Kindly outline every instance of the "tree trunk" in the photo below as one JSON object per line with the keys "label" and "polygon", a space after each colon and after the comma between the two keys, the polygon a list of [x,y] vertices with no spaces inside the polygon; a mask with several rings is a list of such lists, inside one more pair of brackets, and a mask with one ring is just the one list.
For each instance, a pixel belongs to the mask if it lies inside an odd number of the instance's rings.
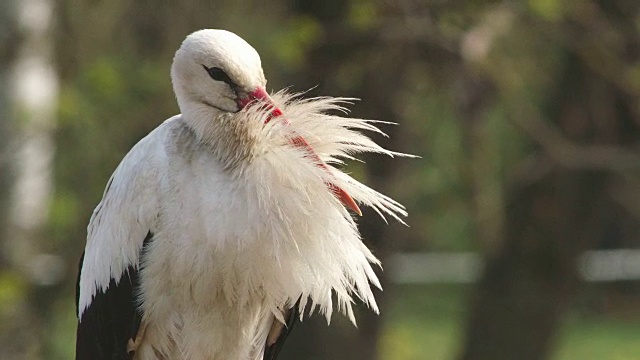
{"label": "tree trunk", "polygon": [[559,170],[536,183],[509,195],[506,210],[506,226],[505,245],[497,255],[488,260],[483,278],[479,284],[471,309],[463,360],[504,359],[534,360],[543,359],[548,355],[557,326],[579,283],[576,271],[577,256],[596,241],[597,229],[593,229],[593,217],[602,202],[601,195],[604,191],[605,174],[592,172]]}
{"label": "tree trunk", "polygon": [[0,195],[5,201],[3,211],[8,211],[8,215],[2,218],[6,223],[2,228],[2,259],[6,268],[2,280],[13,300],[3,312],[9,315],[3,322],[0,334],[0,359],[30,359],[39,357],[44,339],[41,335],[44,322],[40,314],[39,304],[50,304],[50,297],[43,301],[39,290],[62,280],[62,260],[46,253],[43,231],[47,218],[52,187],[52,164],[54,148],[52,136],[57,100],[57,78],[52,61],[52,49],[49,37],[53,14],[53,2],[48,0],[26,0],[3,3],[2,10],[13,12],[13,21],[16,37],[9,39],[11,55],[1,59],[10,70],[10,76],[6,76],[5,89],[9,91],[3,101],[6,105],[2,126],[11,137],[2,142],[2,171],[0,189],[8,189],[9,193]]}
{"label": "tree trunk", "polygon": [[[586,250],[594,248],[603,235],[606,225],[602,215],[611,211],[608,192],[610,180],[617,170],[607,168],[608,164],[589,165],[589,159],[569,164],[554,159],[564,158],[571,162],[571,154],[558,154],[563,148],[544,144],[561,140],[577,149],[590,146],[621,147],[637,138],[638,128],[633,124],[634,102],[626,100],[627,93],[596,73],[575,54],[568,54],[561,76],[562,81],[549,91],[547,119],[532,117],[530,113],[539,109],[514,104],[512,108],[520,108],[520,124],[535,124],[553,130],[553,136],[546,132],[546,138],[531,138],[542,147],[533,155],[551,164],[550,169],[532,169],[537,174],[527,183],[514,184],[505,194],[503,238],[495,252],[487,251],[486,268],[472,300],[464,346],[460,360],[491,360],[500,359],[541,360],[549,356],[557,328],[580,285],[577,269],[578,256]],[[606,119],[598,117],[596,105],[615,110]],[[608,94],[600,103],[592,102],[592,94]],[[598,160],[597,148],[590,153]]]}

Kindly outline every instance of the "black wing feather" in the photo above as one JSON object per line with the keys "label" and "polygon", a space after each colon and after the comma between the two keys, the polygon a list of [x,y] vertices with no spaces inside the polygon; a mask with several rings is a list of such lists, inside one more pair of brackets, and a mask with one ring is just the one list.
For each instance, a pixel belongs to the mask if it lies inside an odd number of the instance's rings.
{"label": "black wing feather", "polygon": [[276,360],[285,343],[286,339],[292,330],[294,326],[299,320],[300,315],[299,308],[300,298],[292,308],[286,321],[286,326],[274,344],[270,346],[266,345],[264,353],[263,360]]}
{"label": "black wing feather", "polygon": [[[131,360],[134,354],[126,352],[129,339],[134,339],[138,331],[142,317],[141,311],[137,305],[136,298],[138,294],[139,278],[139,267],[131,265],[124,273],[118,283],[112,279],[106,291],[98,290],[90,305],[84,312],[77,328],[76,360]],[[76,307],[79,302],[79,289],[80,275],[84,258],[84,252],[81,259],[76,288]],[[145,238],[141,257],[152,238],[150,231]]]}

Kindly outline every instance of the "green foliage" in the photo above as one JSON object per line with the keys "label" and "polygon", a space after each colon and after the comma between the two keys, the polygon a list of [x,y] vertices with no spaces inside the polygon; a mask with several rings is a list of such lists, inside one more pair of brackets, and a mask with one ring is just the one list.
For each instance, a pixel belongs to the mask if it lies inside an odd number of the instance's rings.
{"label": "green foliage", "polygon": [[20,303],[20,299],[24,297],[27,291],[25,280],[16,273],[10,272],[2,272],[0,275],[0,318],[8,316],[13,312],[19,311]]}
{"label": "green foliage", "polygon": [[58,360],[73,359],[75,356],[75,335],[77,322],[76,319],[76,309],[72,298],[68,297],[62,297],[52,304],[53,315],[51,323],[50,332],[51,336],[46,339],[51,352],[46,358],[48,360]]}
{"label": "green foliage", "polygon": [[419,286],[410,287],[400,286],[395,289],[397,295],[385,311],[387,318],[387,327],[381,340],[380,351],[382,360],[424,360],[426,355],[431,360],[437,360],[454,359],[458,350],[457,346],[462,337],[462,322],[464,315],[463,309],[464,305],[463,300],[468,289],[459,286],[441,285]]}
{"label": "green foliage", "polygon": [[557,0],[529,0],[528,4],[532,11],[536,13],[542,17],[547,20],[558,20],[562,18],[563,6],[563,1]]}
{"label": "green foliage", "polygon": [[353,26],[353,28],[359,31],[363,31],[375,28],[376,26],[380,24],[380,10],[378,4],[372,1],[362,0],[355,1],[350,1],[347,18],[348,23]]}
{"label": "green foliage", "polygon": [[[427,285],[423,286],[401,286],[394,289],[397,293],[389,307],[383,310],[388,322],[381,342],[381,360],[450,360],[459,355],[464,327],[465,307],[465,300],[471,289],[463,285]],[[562,328],[555,345],[556,349],[551,356],[551,360],[635,360],[640,352],[640,341],[637,336],[640,331],[640,323],[632,319],[619,319],[573,313]]]}
{"label": "green foliage", "polygon": [[305,62],[309,48],[313,46],[322,35],[322,30],[316,20],[312,18],[303,16],[296,16],[286,23],[282,28],[275,31],[269,36],[265,37],[265,46],[274,50],[275,61],[281,66],[291,70],[296,69],[300,69]]}

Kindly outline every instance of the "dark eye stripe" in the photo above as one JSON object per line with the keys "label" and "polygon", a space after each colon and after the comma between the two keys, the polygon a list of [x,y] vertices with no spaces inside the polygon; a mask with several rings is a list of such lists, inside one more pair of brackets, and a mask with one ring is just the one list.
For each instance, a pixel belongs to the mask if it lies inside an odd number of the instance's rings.
{"label": "dark eye stripe", "polygon": [[229,86],[233,88],[237,87],[237,86],[231,79],[221,68],[215,67],[208,68],[207,66],[203,65],[202,65],[212,79],[218,81],[222,81],[229,85]]}

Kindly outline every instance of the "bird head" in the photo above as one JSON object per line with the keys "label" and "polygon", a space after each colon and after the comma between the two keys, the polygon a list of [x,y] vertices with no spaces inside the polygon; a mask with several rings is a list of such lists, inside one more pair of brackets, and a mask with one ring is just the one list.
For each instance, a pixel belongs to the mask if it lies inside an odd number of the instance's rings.
{"label": "bird head", "polygon": [[273,103],[265,90],[266,80],[261,65],[261,61],[257,51],[241,38],[233,33],[223,30],[205,29],[190,34],[184,41],[175,55],[171,71],[171,75],[174,89],[181,111],[185,113],[195,104],[207,106],[222,113],[233,113],[240,110],[253,101],[261,100],[267,103]]}

